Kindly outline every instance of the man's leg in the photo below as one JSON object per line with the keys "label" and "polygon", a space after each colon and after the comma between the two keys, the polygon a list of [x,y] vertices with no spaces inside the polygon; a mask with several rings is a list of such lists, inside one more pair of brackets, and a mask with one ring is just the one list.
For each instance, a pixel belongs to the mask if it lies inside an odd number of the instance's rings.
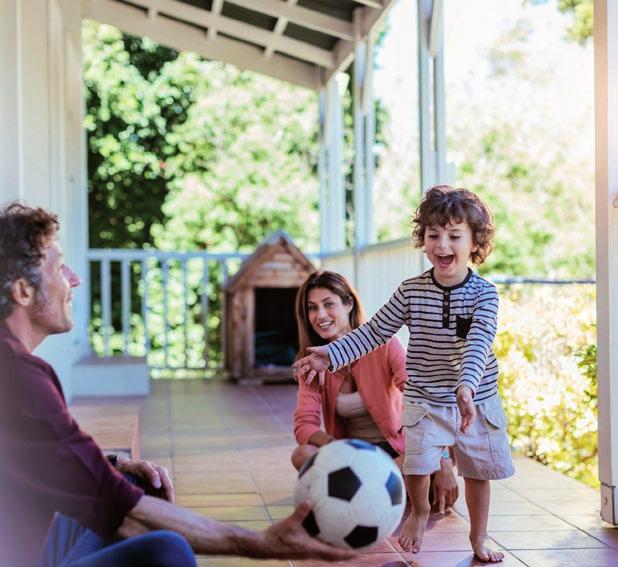
{"label": "man's leg", "polygon": [[87,528],[81,526],[78,522],[71,518],[57,513],[51,525],[43,551],[38,563],[38,567],[57,567],[68,557],[72,556],[77,553],[81,556],[93,553],[105,546],[106,542],[99,536]]}
{"label": "man's leg", "polygon": [[164,530],[160,530],[129,538],[109,545],[89,555],[77,557],[73,555],[72,559],[63,563],[58,567],[196,567],[196,561],[194,553],[185,538],[175,532]]}

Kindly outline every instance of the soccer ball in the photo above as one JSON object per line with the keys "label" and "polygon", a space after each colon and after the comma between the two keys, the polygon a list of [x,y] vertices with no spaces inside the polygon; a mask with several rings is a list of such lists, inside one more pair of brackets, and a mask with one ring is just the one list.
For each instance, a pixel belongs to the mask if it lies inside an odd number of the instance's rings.
{"label": "soccer ball", "polygon": [[395,462],[385,451],[373,444],[358,439],[349,439],[332,442],[323,446],[300,469],[294,497],[296,505],[307,499],[312,503],[312,509],[302,524],[310,535],[339,547],[359,549],[375,544],[392,534],[401,521],[405,507],[406,495],[402,476]]}

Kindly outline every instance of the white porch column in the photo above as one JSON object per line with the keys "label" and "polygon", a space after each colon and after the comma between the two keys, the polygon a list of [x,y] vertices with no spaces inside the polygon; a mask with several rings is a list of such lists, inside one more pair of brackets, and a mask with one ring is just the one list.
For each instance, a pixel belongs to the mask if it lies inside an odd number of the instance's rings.
{"label": "white porch column", "polygon": [[[87,246],[87,204],[82,118],[83,99],[81,89],[81,24],[80,3],[73,0],[0,0],[0,203],[22,198],[28,205],[45,207],[58,214],[63,228],[60,238],[67,261],[83,278],[87,279],[85,250]],[[87,349],[86,320],[87,285],[75,293],[74,313],[77,328],[69,334],[48,338],[36,352],[53,364],[62,380],[67,396],[71,398],[71,369],[73,362]]]}
{"label": "white porch column", "polygon": [[357,250],[371,243],[373,239],[372,196],[373,162],[373,149],[375,133],[374,105],[372,87],[372,39],[371,34],[366,38],[361,38],[362,22],[359,16],[360,11],[355,11],[355,46],[353,96],[354,128],[354,229],[355,240],[354,246]]}
{"label": "white porch column", "polygon": [[418,61],[420,162],[421,192],[434,185],[452,182],[452,169],[446,164],[446,147],[444,89],[444,65],[442,0],[418,0]]}
{"label": "white porch column", "polygon": [[618,495],[616,489],[618,485],[618,3],[611,0],[595,0],[594,5],[596,147],[596,219],[597,307],[599,449],[599,473],[601,484],[601,514],[604,521],[618,525]]}
{"label": "white porch column", "polygon": [[19,161],[20,155],[21,134],[19,126],[19,93],[18,88],[20,76],[19,67],[20,32],[19,27],[20,13],[17,0],[0,0],[1,11],[0,28],[0,120],[1,126],[0,131],[0,202],[5,202],[22,196],[21,189],[21,169]]}
{"label": "white porch column", "polygon": [[334,252],[343,250],[345,246],[345,193],[343,163],[343,115],[340,91],[344,86],[343,78],[338,74],[328,82],[325,89],[320,95],[320,113],[323,117],[320,140],[320,159],[318,165],[322,164],[320,171],[321,190],[320,195],[320,236],[321,252]]}

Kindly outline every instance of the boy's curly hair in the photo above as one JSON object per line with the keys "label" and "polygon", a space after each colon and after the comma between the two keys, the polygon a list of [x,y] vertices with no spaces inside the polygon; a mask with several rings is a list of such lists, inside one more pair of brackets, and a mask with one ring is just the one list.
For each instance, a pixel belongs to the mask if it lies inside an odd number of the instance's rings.
{"label": "boy's curly hair", "polygon": [[15,280],[22,278],[29,282],[37,292],[41,281],[40,265],[43,258],[43,249],[47,241],[55,235],[59,228],[59,222],[57,216],[40,208],[32,208],[18,202],[14,202],[0,210],[0,322],[5,319],[13,312],[12,286]]}
{"label": "boy's curly hair", "polygon": [[456,223],[467,222],[471,229],[473,242],[478,248],[471,253],[471,261],[475,264],[482,264],[492,250],[494,231],[494,227],[491,214],[487,206],[476,194],[465,188],[454,188],[448,185],[439,185],[431,188],[425,193],[412,219],[414,226],[412,235],[415,248],[423,248],[425,232],[428,227],[435,226],[444,227],[450,223]]}

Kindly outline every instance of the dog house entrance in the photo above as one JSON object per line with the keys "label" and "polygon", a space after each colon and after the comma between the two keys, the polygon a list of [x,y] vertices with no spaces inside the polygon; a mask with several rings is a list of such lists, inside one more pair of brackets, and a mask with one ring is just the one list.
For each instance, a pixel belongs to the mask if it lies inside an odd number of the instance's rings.
{"label": "dog house entrance", "polygon": [[293,362],[298,349],[298,335],[295,317],[295,299],[298,288],[263,288],[255,287],[254,349],[254,364],[256,369],[274,369],[278,367],[289,367]]}

